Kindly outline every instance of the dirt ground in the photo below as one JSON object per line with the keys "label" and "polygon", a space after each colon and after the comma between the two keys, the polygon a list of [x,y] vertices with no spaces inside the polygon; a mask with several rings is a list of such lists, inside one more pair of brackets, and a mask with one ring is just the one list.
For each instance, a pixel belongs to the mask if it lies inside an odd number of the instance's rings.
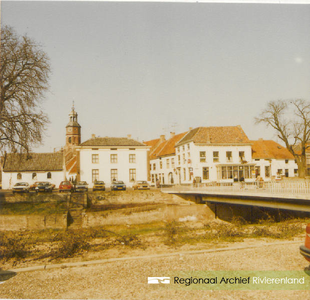
{"label": "dirt ground", "polygon": [[[92,265],[88,265],[84,257],[77,260],[84,261],[84,265],[76,267],[64,267],[27,272],[19,272],[14,276],[0,283],[0,299],[11,299],[310,299],[310,291],[233,291],[177,290],[164,288],[160,285],[148,285],[147,278],[158,276],[163,277],[175,272],[182,271],[207,270],[213,271],[218,270],[245,270],[252,271],[275,270],[283,271],[288,270],[305,270],[309,264],[299,253],[299,246],[304,240],[299,238],[294,241],[274,241],[263,239],[255,239],[237,243],[231,243],[221,246],[227,247],[227,251],[215,251],[202,253],[188,252],[196,250],[187,246],[177,249],[169,249],[170,254],[177,253],[179,254],[163,257],[151,257],[157,253],[162,253],[164,249],[150,248],[144,250],[140,249],[128,250],[117,257],[136,257],[131,259],[120,261],[113,261]],[[92,259],[107,259],[107,253],[101,256],[98,252]],[[195,245],[196,249],[201,251],[201,247]]]}
{"label": "dirt ground", "polygon": [[[310,299],[310,291],[295,290],[263,291],[247,290],[243,291],[227,290],[229,291],[176,289],[161,285],[154,285],[148,284],[148,277],[164,277],[176,274],[180,271],[266,271],[270,270],[287,271],[302,271],[307,270],[309,263],[299,254],[299,246],[304,243],[304,235],[288,240],[275,240],[267,238],[248,238],[241,242],[226,242],[197,244],[193,245],[188,244],[178,247],[168,246],[162,243],[156,243],[156,239],[152,237],[146,241],[147,248],[132,248],[119,245],[103,251],[95,252],[89,251],[73,258],[57,261],[59,267],[49,268],[51,263],[46,260],[23,262],[13,266],[11,262],[1,265],[0,271],[11,270],[11,274],[6,277],[0,277],[0,299],[140,299],[178,299],[182,300],[197,299],[245,299],[282,299]],[[18,268],[37,267],[42,269],[33,271],[21,270],[14,272]],[[202,226],[193,222],[188,222],[186,226]],[[80,266],[70,267],[69,263],[80,263]],[[89,263],[95,260],[107,260],[95,264]]]}

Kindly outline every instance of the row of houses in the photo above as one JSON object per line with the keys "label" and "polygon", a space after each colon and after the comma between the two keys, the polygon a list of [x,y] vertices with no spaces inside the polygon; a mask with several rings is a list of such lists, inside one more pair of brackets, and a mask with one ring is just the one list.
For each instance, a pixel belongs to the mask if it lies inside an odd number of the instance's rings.
{"label": "row of houses", "polygon": [[49,181],[58,186],[62,180],[78,180],[87,181],[91,187],[96,180],[103,180],[108,187],[114,180],[122,180],[130,187],[136,180],[147,180],[153,183],[159,182],[163,184],[191,184],[194,180],[202,183],[217,182],[230,183],[236,181],[254,182],[259,176],[267,181],[279,176],[293,177],[297,175],[298,169],[293,157],[286,148],[273,141],[257,140],[259,141],[250,141],[240,126],[200,127],[179,134],[171,133],[168,139],[164,136],[153,140],[142,142],[132,139],[130,135],[124,138],[92,136],[89,140],[81,143],[81,127],[78,122],[78,116],[73,106],[69,118],[69,122],[66,128],[66,138],[64,148],[57,152],[51,153],[5,154],[2,172],[2,185],[4,189],[10,189],[16,182],[25,181],[31,184],[37,181]]}
{"label": "row of houses", "polygon": [[266,181],[270,181],[280,176],[293,177],[298,175],[298,167],[292,154],[284,147],[273,141],[260,139],[256,141],[250,141],[240,126],[226,126],[224,127],[199,127],[177,135],[173,133],[167,141],[164,137],[146,142],[150,147],[150,176],[153,183],[158,181],[162,184],[188,184],[194,181],[204,183],[215,182],[230,183],[236,181],[254,182],[259,177]]}

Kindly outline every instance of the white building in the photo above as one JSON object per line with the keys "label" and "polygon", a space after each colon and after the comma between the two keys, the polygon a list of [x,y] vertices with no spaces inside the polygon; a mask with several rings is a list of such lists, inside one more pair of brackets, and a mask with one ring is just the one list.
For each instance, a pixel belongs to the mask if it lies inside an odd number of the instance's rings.
{"label": "white building", "polygon": [[214,181],[231,183],[235,181],[245,180],[245,182],[251,182],[255,180],[254,165],[252,161],[252,155],[251,144],[248,138],[240,126],[225,126],[223,127],[199,127],[192,130],[182,139],[175,145],[176,149],[176,167],[180,183],[191,183],[195,179],[204,183],[212,182]]}
{"label": "white building", "polygon": [[12,154],[6,154],[4,158],[4,162],[2,174],[2,189],[10,189],[18,182],[27,182],[31,185],[37,181],[46,181],[50,182],[58,187],[60,183],[65,177],[63,154],[61,151],[56,153],[34,153],[22,154],[16,153]]}
{"label": "white building", "polygon": [[253,155],[253,160],[256,164],[255,169],[256,176],[261,176],[265,180],[271,180],[279,175],[283,177],[291,177],[298,176],[298,165],[296,164],[294,156],[284,147],[277,143],[271,140],[266,140],[260,139],[256,141],[251,141],[252,145]]}
{"label": "white building", "polygon": [[163,135],[157,140],[153,140],[145,142],[146,145],[154,146],[151,149],[149,165],[150,175],[152,185],[156,185],[157,179],[162,184],[173,184],[178,183],[178,179],[176,176],[175,146],[175,144],[181,140],[185,136],[187,132],[175,135],[175,132],[170,132],[170,137],[167,141]]}
{"label": "white building", "polygon": [[[219,182],[229,182],[238,181],[243,178],[247,183],[255,180],[254,164],[252,161],[251,143],[240,126],[227,126],[225,127],[200,127],[192,129],[188,132],[173,136],[168,141],[162,140],[153,150],[150,157],[150,163],[151,177],[153,182],[159,179],[161,184],[187,184],[192,183],[194,178],[204,183],[216,181]],[[156,139],[145,143],[148,144],[155,144]]]}
{"label": "white building", "polygon": [[105,137],[94,137],[81,144],[76,148],[78,155],[78,180],[87,181],[91,188],[96,180],[104,181],[108,187],[115,180],[121,180],[128,186],[132,186],[133,183],[138,180],[147,180],[148,175],[147,168],[148,168],[147,159],[149,147],[144,144],[130,138],[130,136],[127,138]]}

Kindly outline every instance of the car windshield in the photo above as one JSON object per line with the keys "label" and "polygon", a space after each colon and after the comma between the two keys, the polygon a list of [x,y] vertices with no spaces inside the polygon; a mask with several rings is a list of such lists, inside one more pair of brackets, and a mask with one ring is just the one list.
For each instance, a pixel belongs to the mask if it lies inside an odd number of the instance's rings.
{"label": "car windshield", "polygon": [[118,184],[124,184],[124,182],[122,181],[118,181],[114,183]]}
{"label": "car windshield", "polygon": [[147,182],[145,181],[139,181],[136,183],[141,184],[147,184]]}
{"label": "car windshield", "polygon": [[98,181],[96,182],[95,183],[95,184],[100,185],[104,184],[104,182],[102,181]]}
{"label": "car windshield", "polygon": [[50,184],[47,182],[39,182],[38,185],[42,186]]}
{"label": "car windshield", "polygon": [[81,181],[76,184],[80,185],[87,185],[87,182],[85,181]]}
{"label": "car windshield", "polygon": [[21,183],[16,183],[15,186],[23,186],[28,185],[28,184],[24,182],[19,182]]}
{"label": "car windshield", "polygon": [[64,181],[60,184],[65,185],[69,185],[72,184],[68,181]]}

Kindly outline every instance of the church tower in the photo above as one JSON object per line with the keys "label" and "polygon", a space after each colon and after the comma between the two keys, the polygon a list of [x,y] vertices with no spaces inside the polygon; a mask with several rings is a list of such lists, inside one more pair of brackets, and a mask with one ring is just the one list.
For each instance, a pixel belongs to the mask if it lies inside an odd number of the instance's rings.
{"label": "church tower", "polygon": [[78,122],[78,115],[76,111],[75,112],[74,103],[70,114],[69,115],[69,122],[66,127],[66,143],[65,148],[73,148],[81,143],[81,127]]}

